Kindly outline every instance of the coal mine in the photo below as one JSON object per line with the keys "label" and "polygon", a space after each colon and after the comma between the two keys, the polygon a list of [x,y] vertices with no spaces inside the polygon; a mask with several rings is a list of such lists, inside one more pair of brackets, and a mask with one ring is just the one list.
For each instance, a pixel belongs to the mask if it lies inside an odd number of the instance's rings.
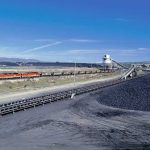
{"label": "coal mine", "polygon": [[97,91],[77,96],[73,100],[68,99],[49,104],[25,111],[21,111],[17,113],[7,115],[0,118],[0,149],[3,150],[69,150],[114,150],[135,149],[137,150],[150,149],[150,78],[150,74],[142,77],[131,80],[109,87],[104,88]]}

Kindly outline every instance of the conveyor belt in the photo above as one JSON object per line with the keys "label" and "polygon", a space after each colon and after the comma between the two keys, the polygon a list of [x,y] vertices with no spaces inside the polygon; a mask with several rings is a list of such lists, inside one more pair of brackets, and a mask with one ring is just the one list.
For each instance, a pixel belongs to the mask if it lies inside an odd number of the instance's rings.
{"label": "conveyor belt", "polygon": [[112,60],[113,62],[125,69],[127,69],[129,68],[120,63],[115,61],[116,60]]}
{"label": "conveyor belt", "polygon": [[136,66],[134,65],[130,67],[123,75],[121,79],[125,79],[135,70]]}
{"label": "conveyor belt", "polygon": [[126,80],[114,80],[112,81],[106,82],[94,84],[95,85],[89,85],[84,87],[74,88],[69,90],[57,92],[41,96],[32,98],[29,98],[21,100],[11,102],[2,104],[0,106],[0,114],[1,116],[16,112],[23,110],[24,110],[35,107],[46,104],[61,100],[63,100],[71,97],[72,93],[75,93],[75,95],[79,95],[90,92],[94,91],[107,87],[111,86],[124,82],[126,82]]}

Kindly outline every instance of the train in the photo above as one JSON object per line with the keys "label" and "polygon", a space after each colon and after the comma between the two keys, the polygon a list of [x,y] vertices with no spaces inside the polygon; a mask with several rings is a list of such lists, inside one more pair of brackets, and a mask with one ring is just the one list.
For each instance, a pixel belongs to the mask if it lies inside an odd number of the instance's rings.
{"label": "train", "polygon": [[[42,72],[28,72],[18,73],[20,72],[16,73],[0,73],[0,80],[14,79],[29,78],[41,77],[56,76],[63,76],[74,75],[74,72],[73,71],[69,72],[64,72],[65,71],[61,72],[54,72],[48,73],[44,72],[46,73]],[[108,72],[112,72],[115,70],[104,70],[106,71],[102,70],[104,71],[100,70],[99,71],[95,70],[97,71],[78,71],[75,73],[76,75],[89,74],[94,74],[99,73],[106,72],[110,73]]]}
{"label": "train", "polygon": [[26,72],[22,73],[0,73],[0,79],[8,79],[21,78],[34,77],[38,77],[42,76],[42,73],[38,72]]}

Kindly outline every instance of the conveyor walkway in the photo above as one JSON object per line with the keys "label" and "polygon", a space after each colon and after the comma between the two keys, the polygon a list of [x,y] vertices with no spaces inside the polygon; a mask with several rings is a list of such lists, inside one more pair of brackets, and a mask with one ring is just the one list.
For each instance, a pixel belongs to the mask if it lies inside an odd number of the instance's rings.
{"label": "conveyor walkway", "polygon": [[116,60],[112,60],[113,62],[125,69],[127,69],[129,68],[125,66],[120,63],[115,61]]}
{"label": "conveyor walkway", "polygon": [[137,66],[136,65],[132,65],[123,75],[121,78],[122,79],[126,79],[131,73],[132,75],[132,73],[135,69]]}

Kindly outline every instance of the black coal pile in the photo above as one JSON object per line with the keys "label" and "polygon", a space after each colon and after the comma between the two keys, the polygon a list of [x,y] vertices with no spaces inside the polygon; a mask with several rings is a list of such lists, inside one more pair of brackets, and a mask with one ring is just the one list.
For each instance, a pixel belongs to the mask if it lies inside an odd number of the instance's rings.
{"label": "black coal pile", "polygon": [[[144,110],[148,111],[150,108],[149,101],[150,76],[146,76],[141,78],[129,81],[112,87],[108,87],[95,92],[93,92],[77,96],[73,100],[67,99],[69,100],[60,101],[25,111],[21,111],[12,115],[4,116],[0,118],[0,150],[77,150],[75,149],[82,150],[126,150],[150,150],[150,112],[134,111],[126,110],[129,109]],[[126,108],[126,109],[113,108],[115,107]],[[113,106],[113,107],[108,107],[106,105]],[[107,104],[103,105],[100,103]]]}
{"label": "black coal pile", "polygon": [[123,83],[112,87],[110,87],[100,92],[98,96],[98,101],[102,104],[119,108],[134,110],[146,111],[150,111],[150,75],[146,75],[148,76],[142,76],[144,77],[134,79]]}

